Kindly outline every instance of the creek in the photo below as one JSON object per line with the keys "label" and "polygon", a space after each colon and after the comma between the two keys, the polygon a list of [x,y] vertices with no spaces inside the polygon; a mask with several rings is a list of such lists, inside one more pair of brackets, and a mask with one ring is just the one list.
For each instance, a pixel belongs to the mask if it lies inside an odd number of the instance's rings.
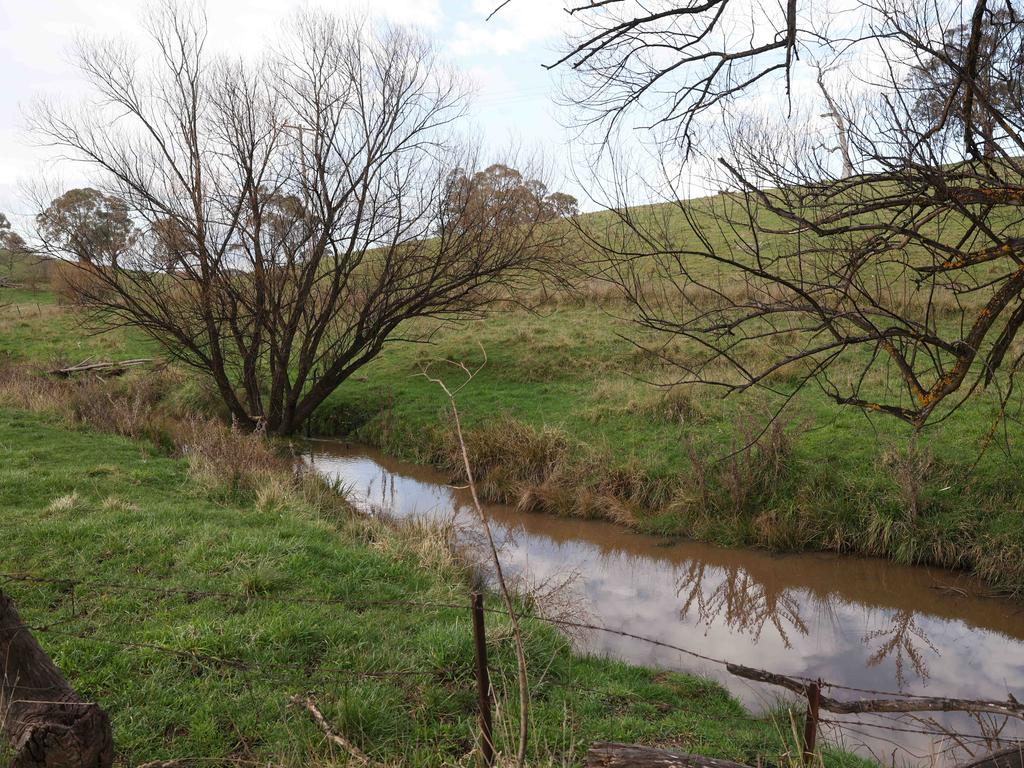
{"label": "creek", "polygon": [[[504,505],[485,506],[507,571],[529,585],[562,585],[562,597],[584,621],[641,635],[716,658],[781,673],[813,678],[856,688],[958,698],[1006,700],[1009,691],[1024,699],[1024,605],[991,595],[984,584],[968,575],[936,568],[903,566],[884,560],[826,553],[776,554],[758,550],[725,548],[640,534],[609,523],[522,512]],[[470,530],[477,519],[467,490],[454,488],[435,470],[397,461],[368,448],[335,441],[310,440],[306,459],[323,475],[342,484],[354,504],[365,511],[398,519],[457,520]],[[1024,738],[1024,722],[985,715],[924,713],[925,722],[906,716],[832,715],[823,711],[823,717],[849,722],[844,727],[826,726],[822,735],[830,742],[888,764],[950,765],[969,754],[957,741],[979,754],[1006,743],[938,735],[944,728],[964,734]],[[787,698],[786,692],[732,676],[721,666],[670,649],[612,633],[593,631],[574,637],[583,652],[609,656],[643,666],[694,673],[716,679],[754,712],[765,712]],[[869,695],[834,688],[823,693],[836,698],[857,698]]]}

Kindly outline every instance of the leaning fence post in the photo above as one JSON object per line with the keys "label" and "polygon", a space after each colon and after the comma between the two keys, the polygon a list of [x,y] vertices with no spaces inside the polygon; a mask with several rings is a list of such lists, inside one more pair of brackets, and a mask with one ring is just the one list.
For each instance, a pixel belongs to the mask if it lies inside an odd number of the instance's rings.
{"label": "leaning fence post", "polygon": [[818,728],[821,681],[819,680],[810,683],[807,687],[808,708],[805,721],[803,761],[805,766],[810,764],[814,755]]}
{"label": "leaning fence post", "polygon": [[12,599],[0,590],[0,655],[5,667],[0,677],[0,730],[10,743],[14,755],[10,765],[24,767],[61,766],[65,768],[110,768],[114,754],[109,716],[98,704],[84,700],[73,690],[19,615]]}
{"label": "leaning fence post", "polygon": [[483,603],[483,594],[474,591],[471,595],[471,601],[475,650],[475,672],[478,696],[481,738],[481,750],[483,761],[486,766],[492,766],[494,761],[490,696],[490,687],[487,658]]}

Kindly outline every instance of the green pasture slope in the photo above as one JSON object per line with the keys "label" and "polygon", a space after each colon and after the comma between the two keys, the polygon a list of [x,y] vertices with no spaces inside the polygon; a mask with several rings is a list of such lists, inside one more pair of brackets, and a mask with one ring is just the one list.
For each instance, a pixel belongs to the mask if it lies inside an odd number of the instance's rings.
{"label": "green pasture slope", "polygon": [[[4,540],[3,571],[54,579],[54,584],[5,580],[4,587],[61,669],[84,698],[101,702],[112,716],[119,765],[136,765],[155,760],[180,760],[183,764],[308,766],[344,763],[344,755],[332,751],[304,711],[288,707],[290,696],[311,692],[332,724],[374,759],[393,765],[471,765],[476,720],[472,638],[468,609],[411,608],[387,603],[467,603],[468,575],[439,546],[432,551],[421,532],[409,536],[354,515],[340,505],[328,513],[271,488],[248,494],[195,483],[183,460],[167,457],[150,444],[64,425],[51,416],[0,409],[0,533]],[[528,621],[526,631],[532,683],[531,765],[563,765],[578,760],[590,740],[607,739],[674,745],[691,751],[754,763],[759,757],[775,763],[787,752],[788,716],[756,721],[713,682],[573,655],[568,643],[548,627]],[[514,713],[515,665],[507,623],[499,616],[488,616],[492,673],[506,713]],[[499,717],[498,747],[508,753],[514,728],[506,714]],[[849,755],[826,753],[826,765],[858,765]],[[63,579],[83,581],[72,588]]]}
{"label": "green pasture slope", "polygon": [[[989,441],[998,412],[996,390],[978,393],[957,414],[926,429],[912,444],[909,428],[893,419],[838,406],[811,385],[793,398],[779,423],[786,426],[752,454],[730,459],[795,387],[795,372],[780,371],[770,382],[781,395],[755,391],[723,398],[713,390],[667,386],[673,377],[634,343],[665,344],[678,357],[696,355],[694,344],[657,337],[634,326],[627,308],[585,284],[581,296],[546,303],[533,312],[504,308],[481,320],[435,327],[431,345],[394,344],[335,392],[315,416],[310,427],[319,434],[343,435],[373,444],[392,454],[457,471],[446,398],[421,372],[424,365],[447,359],[475,365],[487,360],[474,381],[459,394],[459,409],[469,432],[476,472],[487,497],[557,514],[607,518],[640,530],[702,539],[735,546],[761,546],[788,550],[825,549],[876,555],[907,563],[929,563],[969,569],[1012,593],[1024,589],[1024,476],[1019,470],[1020,423],[1014,418],[1004,420]],[[43,304],[35,308],[39,321],[0,310],[0,353],[21,361],[76,360],[90,354],[137,356],[153,348],[139,334],[124,332],[88,337],[75,313]],[[734,235],[707,210],[697,214],[715,247],[727,246]],[[654,207],[641,214],[663,219],[682,243],[688,237],[682,217]],[[867,381],[873,392],[892,385],[881,370]],[[839,380],[860,373],[854,364],[832,371]],[[591,221],[602,227],[610,222],[608,214],[594,214]],[[769,348],[750,352],[771,359]],[[21,310],[31,316],[31,297]],[[782,240],[765,247],[784,249]]]}

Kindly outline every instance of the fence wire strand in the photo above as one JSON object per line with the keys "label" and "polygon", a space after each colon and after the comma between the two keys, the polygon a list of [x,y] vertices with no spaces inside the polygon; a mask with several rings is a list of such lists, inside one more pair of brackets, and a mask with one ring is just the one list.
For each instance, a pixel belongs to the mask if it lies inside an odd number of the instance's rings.
{"label": "fence wire strand", "polygon": [[[185,598],[189,600],[212,599],[235,602],[311,605],[358,610],[392,607],[425,610],[469,610],[469,603],[397,599],[355,600],[343,597],[321,598],[306,596],[277,597],[265,594],[249,594],[218,590],[137,584],[100,580],[50,577],[22,572],[0,572],[0,581],[55,586],[69,591],[74,599],[76,590],[108,591]],[[24,628],[34,632],[126,649],[155,652],[178,658],[244,672],[321,674],[358,679],[430,678],[445,674],[446,670],[358,670],[350,667],[260,662],[239,658],[224,657],[201,651],[183,649],[148,641],[117,640],[95,633],[94,629],[78,632],[60,628],[75,618],[69,617],[41,625],[23,624],[0,626],[0,631]],[[844,719],[820,716],[817,723],[867,738],[881,739],[859,729],[976,741],[990,744],[1023,745],[1024,739],[949,730],[909,727],[904,721],[880,722],[867,719]],[[727,667],[733,662],[648,636],[589,622],[533,615],[530,619],[562,628],[607,633],[677,652],[698,660]],[[909,698],[931,701],[946,701],[947,697],[863,688],[821,680],[809,676],[788,674],[783,676],[807,684],[818,682],[822,688],[849,691],[896,699]],[[508,616],[504,608],[483,608],[487,614]],[[610,692],[589,688],[589,693],[606,695]],[[735,721],[754,722],[753,717],[736,717]],[[941,751],[956,749],[955,744]]]}
{"label": "fence wire strand", "polygon": [[[85,579],[48,577],[22,572],[0,572],[0,580],[28,583],[48,584],[68,588],[83,587],[93,589],[104,589],[128,593],[134,592],[186,597],[193,600],[208,598],[241,602],[266,602],[276,604],[295,604],[340,607],[357,610],[381,607],[398,607],[428,610],[467,610],[468,603],[437,601],[389,600],[355,600],[347,598],[318,598],[306,596],[290,596],[283,598],[257,593],[250,594],[197,588],[171,587]],[[587,630],[620,636],[683,654],[699,660],[723,666],[740,664],[655,638],[599,624],[533,615],[529,619],[569,629]],[[783,673],[776,674],[809,684],[817,681],[823,688],[862,693],[897,699],[910,698],[931,701],[944,701],[947,697],[896,691],[861,688],[833,682],[805,674]],[[484,607],[486,613],[503,616],[509,615],[504,608]]]}

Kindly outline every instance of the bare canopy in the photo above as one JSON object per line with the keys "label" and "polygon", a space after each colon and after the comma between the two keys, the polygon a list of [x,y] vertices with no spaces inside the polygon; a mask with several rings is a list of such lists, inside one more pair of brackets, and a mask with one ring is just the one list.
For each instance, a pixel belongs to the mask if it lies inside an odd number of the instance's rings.
{"label": "bare canopy", "polygon": [[254,64],[212,57],[206,52],[204,19],[168,3],[147,20],[156,54],[152,61],[114,43],[83,45],[78,59],[97,96],[79,110],[43,103],[31,119],[37,136],[93,166],[102,193],[124,204],[139,233],[116,261],[90,257],[88,249],[102,244],[76,241],[80,296],[102,322],[128,324],[145,330],[174,357],[210,375],[232,415],[240,424],[286,434],[298,428],[336,387],[395,338],[421,339],[427,330],[412,320],[461,318],[481,310],[553,261],[556,230],[539,228],[542,212],[508,226],[467,212],[476,193],[465,181],[477,166],[475,152],[455,136],[467,99],[461,79],[438,59],[429,42],[408,31],[310,12],[295,19],[279,47]]}
{"label": "bare canopy", "polygon": [[[978,0],[974,3],[891,0],[855,2],[838,13],[816,0],[751,5],[735,0],[635,2],[577,2],[568,10],[583,21],[587,32],[572,39],[560,63],[580,73],[571,98],[603,129],[598,140],[613,158],[592,188],[612,215],[580,222],[602,276],[619,285],[639,324],[659,333],[658,342],[636,340],[679,375],[673,381],[709,384],[732,392],[759,385],[789,395],[813,380],[836,402],[893,415],[918,427],[986,386],[996,389],[1001,419],[1024,355],[1019,335],[1024,319],[1024,101],[1019,79],[1024,63],[1024,21],[1017,6],[1004,0]],[[639,166],[608,147],[609,129],[636,114],[657,128],[652,162]],[[728,194],[686,201],[688,179],[710,167],[711,186]],[[801,95],[788,89],[799,75],[809,86]],[[631,207],[637,200],[665,202],[661,207]]]}

